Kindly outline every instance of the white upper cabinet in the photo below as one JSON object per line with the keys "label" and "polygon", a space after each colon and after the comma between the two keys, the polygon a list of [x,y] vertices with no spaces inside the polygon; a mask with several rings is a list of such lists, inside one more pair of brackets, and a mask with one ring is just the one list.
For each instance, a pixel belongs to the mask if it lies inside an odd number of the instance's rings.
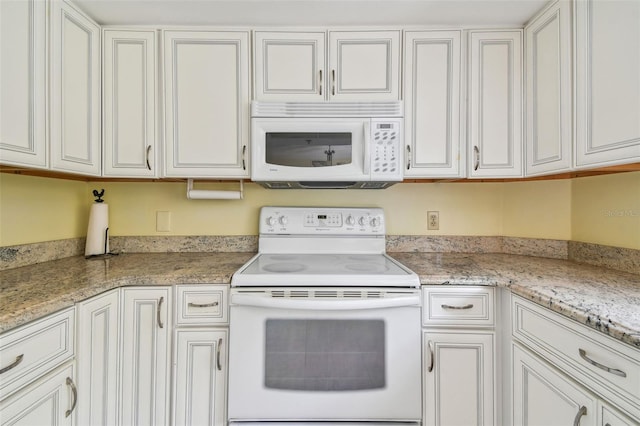
{"label": "white upper cabinet", "polygon": [[292,100],[323,100],[326,93],[326,84],[323,79],[326,75],[325,56],[325,32],[272,32],[256,31],[255,36],[254,59],[255,67],[254,84],[255,98],[261,100],[287,99]]}
{"label": "white upper cabinet", "polygon": [[139,177],[158,177],[156,125],[157,97],[157,77],[156,34],[154,30],[143,30],[105,29],[103,35],[103,176]]}
{"label": "white upper cabinet", "polygon": [[469,47],[468,130],[470,166],[469,177],[473,178],[506,177],[522,177],[522,152],[522,30],[490,31],[469,31]]}
{"label": "white upper cabinet", "polygon": [[101,175],[101,80],[100,57],[100,27],[93,21],[68,2],[56,0],[52,2],[51,31],[52,61],[51,76],[52,97],[51,108],[51,168],[60,171],[90,175]]}
{"label": "white upper cabinet", "polygon": [[165,176],[174,177],[248,178],[249,88],[249,31],[200,31],[176,30],[163,31],[164,111]]}
{"label": "white upper cabinet", "polygon": [[255,31],[254,69],[255,89],[254,98],[258,100],[300,100],[304,101],[341,100],[400,100],[400,31],[328,31],[306,32],[284,31],[279,32],[263,31]]}
{"label": "white upper cabinet", "polygon": [[530,22],[525,28],[526,126],[525,138],[526,176],[565,172],[571,169],[572,161],[572,116],[571,63],[571,3],[566,1],[556,1]]}
{"label": "white upper cabinet", "polygon": [[401,54],[400,49],[400,31],[329,31],[329,53],[328,86],[330,98],[336,100],[400,100],[400,79],[399,75]]}
{"label": "white upper cabinet", "polygon": [[461,166],[460,139],[460,103],[461,31],[413,31],[404,33],[404,79],[406,162],[405,176],[418,178],[459,177],[465,173]]}
{"label": "white upper cabinet", "polygon": [[640,1],[600,1],[586,0],[575,2],[575,94],[576,102],[575,119],[576,167],[583,168],[636,162],[640,161],[640,24]]}
{"label": "white upper cabinet", "polygon": [[0,94],[0,164],[45,168],[48,166],[46,125],[47,57],[47,2],[30,0],[28,1],[4,1],[0,2]]}

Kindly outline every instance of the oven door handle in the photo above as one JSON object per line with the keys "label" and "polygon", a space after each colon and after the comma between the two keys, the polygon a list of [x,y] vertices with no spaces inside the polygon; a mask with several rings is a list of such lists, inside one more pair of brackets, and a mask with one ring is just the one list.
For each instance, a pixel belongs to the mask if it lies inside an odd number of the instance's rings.
{"label": "oven door handle", "polygon": [[231,305],[284,309],[315,310],[321,311],[328,310],[355,310],[376,309],[413,306],[419,307],[421,302],[419,295],[414,295],[399,297],[372,299],[341,299],[337,300],[311,299],[277,298],[244,294],[235,294],[231,296]]}

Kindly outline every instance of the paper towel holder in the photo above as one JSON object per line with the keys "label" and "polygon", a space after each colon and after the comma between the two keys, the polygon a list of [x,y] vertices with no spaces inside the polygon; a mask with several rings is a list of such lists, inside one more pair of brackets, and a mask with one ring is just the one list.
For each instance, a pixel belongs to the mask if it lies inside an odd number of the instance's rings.
{"label": "paper towel holder", "polygon": [[243,199],[243,192],[244,188],[243,184],[243,180],[239,180],[239,191],[207,190],[194,190],[193,187],[194,179],[187,179],[187,199],[197,199],[220,200],[238,200]]}

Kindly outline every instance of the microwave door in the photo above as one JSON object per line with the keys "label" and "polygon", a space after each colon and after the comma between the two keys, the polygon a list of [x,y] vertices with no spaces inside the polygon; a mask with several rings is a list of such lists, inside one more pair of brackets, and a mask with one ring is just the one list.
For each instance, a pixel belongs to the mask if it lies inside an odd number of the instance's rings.
{"label": "microwave door", "polygon": [[258,181],[320,181],[369,180],[363,162],[365,150],[365,127],[369,126],[368,120],[336,119],[254,119],[252,125],[252,179]]}

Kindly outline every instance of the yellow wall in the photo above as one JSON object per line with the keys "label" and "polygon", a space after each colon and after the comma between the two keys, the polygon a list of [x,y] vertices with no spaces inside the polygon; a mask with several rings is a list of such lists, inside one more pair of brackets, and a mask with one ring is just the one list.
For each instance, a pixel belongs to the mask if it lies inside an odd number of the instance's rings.
{"label": "yellow wall", "polygon": [[573,181],[572,198],[573,202],[572,213],[572,239],[577,241],[631,248],[640,249],[640,172],[634,172],[594,177],[577,178]]}
{"label": "yellow wall", "polygon": [[[208,200],[187,200],[185,183],[103,183],[110,207],[110,224],[114,235],[237,235],[258,234],[257,215],[260,207],[266,205],[330,206],[371,206],[384,208],[387,216],[387,230],[389,234],[499,235],[502,199],[501,184],[488,183],[454,184],[399,184],[385,190],[267,190],[256,184],[245,184],[245,200],[228,201]],[[172,228],[170,233],[156,233],[156,211],[171,211]],[[428,210],[440,210],[440,231],[426,231],[426,216]],[[196,182],[196,189],[218,189],[219,185]]]}
{"label": "yellow wall", "polygon": [[5,246],[79,237],[86,235],[88,202],[86,182],[44,178],[0,173],[0,246]]}
{"label": "yellow wall", "polygon": [[[385,190],[267,190],[255,184],[245,184],[245,200],[230,201],[186,200],[186,183],[164,182],[121,183],[115,182],[83,182],[5,174],[0,174],[0,246],[5,246],[85,236],[92,189],[104,188],[110,209],[110,229],[113,236],[152,235],[244,235],[257,233],[257,212],[262,205],[343,206],[375,206],[385,208],[388,233],[394,235],[453,235],[506,236],[573,240],[640,249],[640,172],[577,179],[500,183],[416,183],[398,184]],[[171,212],[171,232],[156,232],[156,214],[159,210]],[[426,213],[430,210],[440,211],[440,231],[426,231]],[[219,189],[221,184],[196,183],[196,189]],[[231,184],[228,189],[235,189],[237,184]]]}
{"label": "yellow wall", "polygon": [[571,234],[572,180],[560,180],[514,182],[504,183],[504,203],[502,211],[502,230],[501,235],[513,237],[540,238],[567,240],[572,239]]}

